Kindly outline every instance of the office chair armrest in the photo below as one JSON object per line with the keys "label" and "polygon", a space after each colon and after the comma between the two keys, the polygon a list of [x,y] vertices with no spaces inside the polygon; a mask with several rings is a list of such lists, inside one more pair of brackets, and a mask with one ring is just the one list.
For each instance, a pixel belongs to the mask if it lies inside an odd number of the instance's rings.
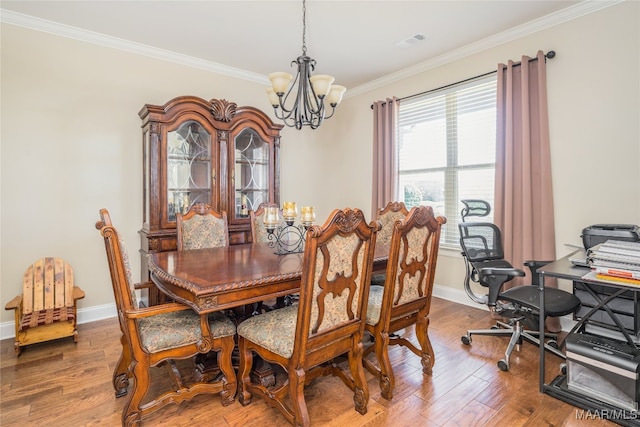
{"label": "office chair armrest", "polygon": [[500,291],[504,283],[516,277],[521,277],[525,276],[524,271],[516,268],[494,267],[489,267],[483,268],[479,271],[479,281],[489,287],[488,303],[487,301],[488,306],[495,306],[497,302]]}
{"label": "office chair armrest", "polygon": [[544,261],[532,260],[528,260],[523,263],[530,269],[531,273],[531,284],[534,286],[538,286],[540,282],[539,276],[536,270],[554,261]]}
{"label": "office chair armrest", "polygon": [[516,268],[494,267],[488,267],[486,268],[482,268],[479,273],[483,280],[491,280],[491,276],[500,277],[504,277],[506,281],[511,279],[515,277],[525,277],[525,271]]}
{"label": "office chair armrest", "polygon": [[524,261],[524,265],[530,268],[532,272],[535,272],[535,270],[543,266],[552,262],[554,261],[550,260],[548,261],[530,260],[526,260],[528,261]]}

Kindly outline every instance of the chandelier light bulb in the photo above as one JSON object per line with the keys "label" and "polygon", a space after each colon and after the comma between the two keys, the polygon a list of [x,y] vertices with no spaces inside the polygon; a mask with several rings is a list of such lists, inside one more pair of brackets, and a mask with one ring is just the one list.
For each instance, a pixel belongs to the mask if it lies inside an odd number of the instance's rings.
{"label": "chandelier light bulb", "polygon": [[343,96],[346,91],[346,87],[339,85],[332,85],[326,100],[329,104],[333,107],[337,106],[341,101]]}
{"label": "chandelier light bulb", "polygon": [[285,93],[293,77],[290,73],[284,72],[275,72],[270,74],[269,73],[269,78],[272,84],[272,88],[276,94],[281,95]]}
{"label": "chandelier light bulb", "polygon": [[270,103],[274,108],[278,108],[279,102],[279,98],[275,91],[274,91],[273,87],[268,87],[267,86],[266,91],[268,95]]}
{"label": "chandelier light bulb", "polygon": [[335,79],[329,75],[314,75],[309,78],[310,81],[316,96],[322,98],[328,94],[332,84]]}

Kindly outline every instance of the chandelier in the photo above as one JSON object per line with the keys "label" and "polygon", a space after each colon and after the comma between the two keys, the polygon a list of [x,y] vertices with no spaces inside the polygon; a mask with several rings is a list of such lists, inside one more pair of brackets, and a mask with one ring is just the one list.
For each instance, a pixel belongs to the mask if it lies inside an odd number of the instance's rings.
{"label": "chandelier", "polygon": [[[303,22],[302,55],[290,63],[297,65],[297,73],[294,80],[292,75],[286,72],[276,72],[268,75],[273,87],[267,88],[270,102],[277,118],[282,120],[288,126],[300,129],[304,126],[309,126],[313,129],[318,128],[325,118],[332,117],[346,90],[345,86],[333,85],[334,77],[327,75],[310,75],[315,68],[316,61],[307,55],[306,40],[306,1],[303,0]],[[330,114],[326,116],[326,104],[330,105],[332,109]]]}

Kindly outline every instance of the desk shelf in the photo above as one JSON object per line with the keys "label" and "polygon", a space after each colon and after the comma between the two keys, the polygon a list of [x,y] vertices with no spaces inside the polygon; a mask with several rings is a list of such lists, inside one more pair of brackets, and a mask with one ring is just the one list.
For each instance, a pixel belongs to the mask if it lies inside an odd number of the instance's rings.
{"label": "desk shelf", "polygon": [[[640,291],[627,290],[607,305],[617,316],[629,333],[636,336],[640,334]],[[588,291],[583,282],[573,281],[573,292],[581,301],[583,306],[580,309],[574,316],[574,320],[580,320],[591,308],[595,307],[598,303]],[[617,330],[617,327],[614,321],[604,309],[600,309],[587,320],[586,325],[591,324],[605,328]],[[601,298],[605,298],[612,294],[612,288],[607,286],[590,285],[593,291]]]}
{"label": "desk shelf", "polygon": [[[638,291],[636,287],[624,284],[616,285],[593,280],[586,280],[582,277],[589,272],[588,268],[574,266],[569,260],[576,254],[572,254],[544,266],[536,271],[540,276],[539,286],[541,307],[544,307],[544,284],[545,278],[553,278],[569,280],[574,283],[574,291],[585,292],[578,297],[583,301],[585,310],[578,313],[576,317],[579,321],[570,333],[583,333],[587,326],[601,324],[607,325],[608,329],[621,337],[617,340],[625,341],[630,345],[639,348],[637,343],[633,342],[632,336],[638,327]],[[561,400],[590,412],[585,415],[593,419],[605,419],[624,426],[640,426],[640,411],[635,412],[604,402],[575,390],[570,390],[567,386],[567,380],[566,375],[560,375],[548,384],[545,380],[545,365],[544,348],[540,347],[539,375],[540,391]],[[540,333],[544,332],[544,322],[542,318],[539,325]],[[606,314],[610,322],[603,321],[602,313]],[[630,317],[632,321],[628,319],[621,319],[622,316]],[[620,301],[614,302],[616,298],[621,297]]]}

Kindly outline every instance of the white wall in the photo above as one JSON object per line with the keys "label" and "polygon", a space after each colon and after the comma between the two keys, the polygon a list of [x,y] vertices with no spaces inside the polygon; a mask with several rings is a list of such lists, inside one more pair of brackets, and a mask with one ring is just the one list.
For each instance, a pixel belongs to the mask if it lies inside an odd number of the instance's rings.
{"label": "white wall", "polygon": [[[270,111],[262,85],[2,23],[1,56],[1,146],[0,289],[3,305],[20,292],[22,273],[31,262],[44,256],[62,256],[75,267],[77,282],[88,295],[80,303],[81,310],[109,308],[113,300],[102,240],[94,226],[100,208],[107,207],[129,246],[134,276],[139,278],[139,231],[142,220],[142,168],[140,122],[137,113],[145,103],[161,104],[179,95],[195,95],[207,99],[220,98]],[[558,256],[569,253],[562,243],[578,243],[581,228],[597,222],[640,223],[640,84],[639,3],[631,0],[386,86],[345,99],[337,115],[317,130],[282,130],[282,199],[316,206],[320,223],[333,208],[359,207],[370,217],[371,189],[372,102],[394,95],[401,97],[431,89],[495,69],[497,63],[553,49],[558,55],[547,66]],[[442,251],[436,281],[440,288],[460,292],[464,267],[456,251]],[[12,324],[12,312],[2,312],[2,325]]]}

